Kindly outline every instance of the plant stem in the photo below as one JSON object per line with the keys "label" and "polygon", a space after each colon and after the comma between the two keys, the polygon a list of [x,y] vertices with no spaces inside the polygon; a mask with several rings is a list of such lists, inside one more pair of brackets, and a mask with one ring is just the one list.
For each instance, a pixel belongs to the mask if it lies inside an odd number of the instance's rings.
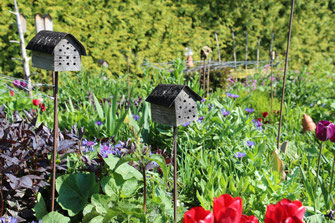
{"label": "plant stem", "polygon": [[335,153],[332,155],[334,155],[332,169],[331,174],[331,178],[329,186],[329,196],[331,196],[332,187],[333,177],[334,172],[335,160]]}
{"label": "plant stem", "polygon": [[143,197],[144,195],[143,200],[143,207],[144,213],[146,216],[146,185],[147,187],[146,182],[146,177],[145,166],[144,164],[142,172],[143,178],[144,188]]}
{"label": "plant stem", "polygon": [[314,211],[316,214],[316,196],[318,185],[319,177],[320,165],[322,150],[322,141],[320,144],[320,150],[318,159],[317,172],[316,178],[317,176],[315,189],[314,193],[315,191],[314,196],[315,196],[314,199]]}

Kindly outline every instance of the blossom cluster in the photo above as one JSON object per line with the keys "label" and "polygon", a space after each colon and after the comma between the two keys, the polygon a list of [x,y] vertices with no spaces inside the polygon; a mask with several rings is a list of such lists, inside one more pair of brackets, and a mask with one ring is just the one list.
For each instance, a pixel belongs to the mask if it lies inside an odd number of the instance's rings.
{"label": "blossom cluster", "polygon": [[38,106],[43,113],[46,109],[46,107],[44,103],[42,103],[43,101],[43,99],[41,98],[37,99],[33,99],[32,102],[34,106]]}
{"label": "blossom cluster", "polygon": [[[258,218],[252,215],[248,216],[242,214],[243,210],[243,203],[240,197],[233,198],[230,194],[224,194],[217,198],[214,198],[213,205],[213,212],[212,212],[201,207],[192,207],[189,211],[185,212],[184,216],[183,223],[222,223],[226,222],[233,223],[259,223]],[[281,223],[285,222],[296,223],[303,223],[303,219],[305,211],[305,208],[299,200],[292,201],[288,199],[284,199],[275,204],[271,204],[267,206],[267,210],[265,216],[265,223]]]}

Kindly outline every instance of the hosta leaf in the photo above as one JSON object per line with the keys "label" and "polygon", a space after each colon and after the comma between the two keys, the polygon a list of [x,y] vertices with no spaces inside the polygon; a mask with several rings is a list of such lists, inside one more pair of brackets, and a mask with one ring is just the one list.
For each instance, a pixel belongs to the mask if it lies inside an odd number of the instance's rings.
{"label": "hosta leaf", "polygon": [[36,218],[39,220],[43,218],[44,216],[48,214],[48,213],[45,202],[41,194],[42,193],[37,193],[37,202],[33,209],[35,213]]}

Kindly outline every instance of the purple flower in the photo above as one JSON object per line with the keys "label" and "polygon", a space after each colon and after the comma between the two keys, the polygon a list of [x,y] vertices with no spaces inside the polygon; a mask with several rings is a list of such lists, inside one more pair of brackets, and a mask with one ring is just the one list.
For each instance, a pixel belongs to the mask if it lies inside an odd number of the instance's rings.
{"label": "purple flower", "polygon": [[252,108],[245,108],[245,111],[249,113],[253,113],[254,111],[254,109]]}
{"label": "purple flower", "polygon": [[13,84],[15,87],[20,87],[21,86],[21,82],[19,80],[15,80],[14,79]]}
{"label": "purple flower", "polygon": [[233,96],[232,96],[234,99],[239,98],[239,95],[233,94]]}
{"label": "purple flower", "polygon": [[200,116],[198,119],[199,124],[200,123],[204,120],[204,116]]}
{"label": "purple flower", "polygon": [[18,223],[18,219],[14,217],[10,216],[9,216],[7,220],[6,219],[5,217],[1,217],[0,219],[0,223]]}
{"label": "purple flower", "polygon": [[317,123],[317,124],[315,133],[317,138],[322,141],[326,141],[331,138],[333,139],[334,137],[334,143],[335,141],[335,127],[333,123],[325,120],[323,120]]}
{"label": "purple flower", "polygon": [[208,108],[210,111],[213,107],[213,105],[211,104],[210,105],[209,103]]}
{"label": "purple flower", "polygon": [[89,151],[93,152],[95,150],[94,147],[96,144],[97,146],[97,143],[93,141],[88,141],[85,139],[84,139],[81,144],[82,146],[86,147],[84,150],[84,152],[91,152]]}
{"label": "purple flower", "polygon": [[102,124],[103,123],[99,120],[95,122],[96,125],[101,126]]}
{"label": "purple flower", "polygon": [[26,87],[27,84],[25,83],[27,82],[21,81],[20,84],[22,87]]}
{"label": "purple flower", "polygon": [[224,116],[228,116],[230,113],[230,111],[225,109],[221,109],[221,114]]}
{"label": "purple flower", "polygon": [[252,121],[254,122],[255,126],[258,130],[262,130],[262,123],[258,120],[253,119]]}
{"label": "purple flower", "polygon": [[203,97],[201,101],[202,103],[206,101],[205,97],[204,99]]}
{"label": "purple flower", "polygon": [[228,80],[229,81],[233,84],[234,84],[234,81],[232,77],[230,76]]}
{"label": "purple flower", "polygon": [[133,114],[132,117],[133,117],[135,121],[137,121],[141,118],[137,115]]}
{"label": "purple flower", "polygon": [[242,158],[246,156],[246,153],[241,152],[237,152],[236,154],[235,152],[235,157],[238,158]]}
{"label": "purple flower", "polygon": [[252,147],[255,146],[255,142],[251,141],[247,141],[246,144],[248,147]]}
{"label": "purple flower", "polygon": [[189,126],[191,122],[187,122],[185,123],[181,124],[186,127]]}
{"label": "purple flower", "polygon": [[238,99],[239,95],[233,94],[232,94],[228,92],[227,95],[227,97],[236,99],[237,97]]}

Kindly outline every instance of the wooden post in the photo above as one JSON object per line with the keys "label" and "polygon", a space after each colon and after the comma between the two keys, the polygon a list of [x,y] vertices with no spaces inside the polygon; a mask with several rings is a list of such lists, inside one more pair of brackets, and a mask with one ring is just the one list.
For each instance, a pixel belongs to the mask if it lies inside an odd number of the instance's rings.
{"label": "wooden post", "polygon": [[234,62],[235,76],[236,74],[235,79],[235,83],[237,79],[237,71],[236,60],[237,62],[236,56],[235,41],[234,31],[232,31],[233,46],[233,50]]}
{"label": "wooden post", "polygon": [[206,74],[206,59],[204,59],[203,64],[203,90],[205,93],[205,88]]}
{"label": "wooden post", "polygon": [[259,50],[260,46],[260,36],[258,36],[257,47],[257,70],[259,70],[259,52],[260,48]]}
{"label": "wooden post", "polygon": [[177,223],[177,133],[178,127],[176,126],[173,127],[174,131],[173,146],[174,155],[173,159],[174,157],[174,217],[175,223]]}
{"label": "wooden post", "polygon": [[248,53],[248,35],[247,28],[245,29],[246,39],[245,54],[245,68],[247,71],[247,67]]}
{"label": "wooden post", "polygon": [[25,42],[22,27],[20,16],[16,0],[14,0],[14,2],[15,12],[11,12],[16,15],[16,17],[18,32],[20,40],[21,52],[23,64],[24,77],[27,83],[28,92],[30,97],[32,97],[32,88],[30,78],[29,59],[27,56]]}
{"label": "wooden post", "polygon": [[221,61],[220,50],[219,45],[218,36],[216,31],[214,31],[216,40],[217,47],[218,53],[218,57],[220,63]]}
{"label": "wooden post", "polygon": [[53,71],[54,77],[55,77],[54,82],[55,82],[54,87],[54,139],[53,146],[52,165],[52,195],[51,208],[51,212],[55,211],[54,210],[55,196],[56,173],[56,160],[57,156],[58,140],[58,72]]}
{"label": "wooden post", "polygon": [[208,65],[207,80],[207,98],[209,96],[209,92],[210,82],[210,64],[211,60],[209,57],[208,61]]}
{"label": "wooden post", "polygon": [[280,117],[278,130],[277,143],[277,149],[279,149],[280,139],[280,134],[282,122],[282,116],[284,100],[285,91],[286,77],[288,66],[288,60],[290,43],[292,26],[293,17],[294,7],[295,0],[292,0],[291,6],[291,10],[290,19],[288,36],[286,54],[285,63],[285,67],[283,79],[282,97],[281,102]]}

